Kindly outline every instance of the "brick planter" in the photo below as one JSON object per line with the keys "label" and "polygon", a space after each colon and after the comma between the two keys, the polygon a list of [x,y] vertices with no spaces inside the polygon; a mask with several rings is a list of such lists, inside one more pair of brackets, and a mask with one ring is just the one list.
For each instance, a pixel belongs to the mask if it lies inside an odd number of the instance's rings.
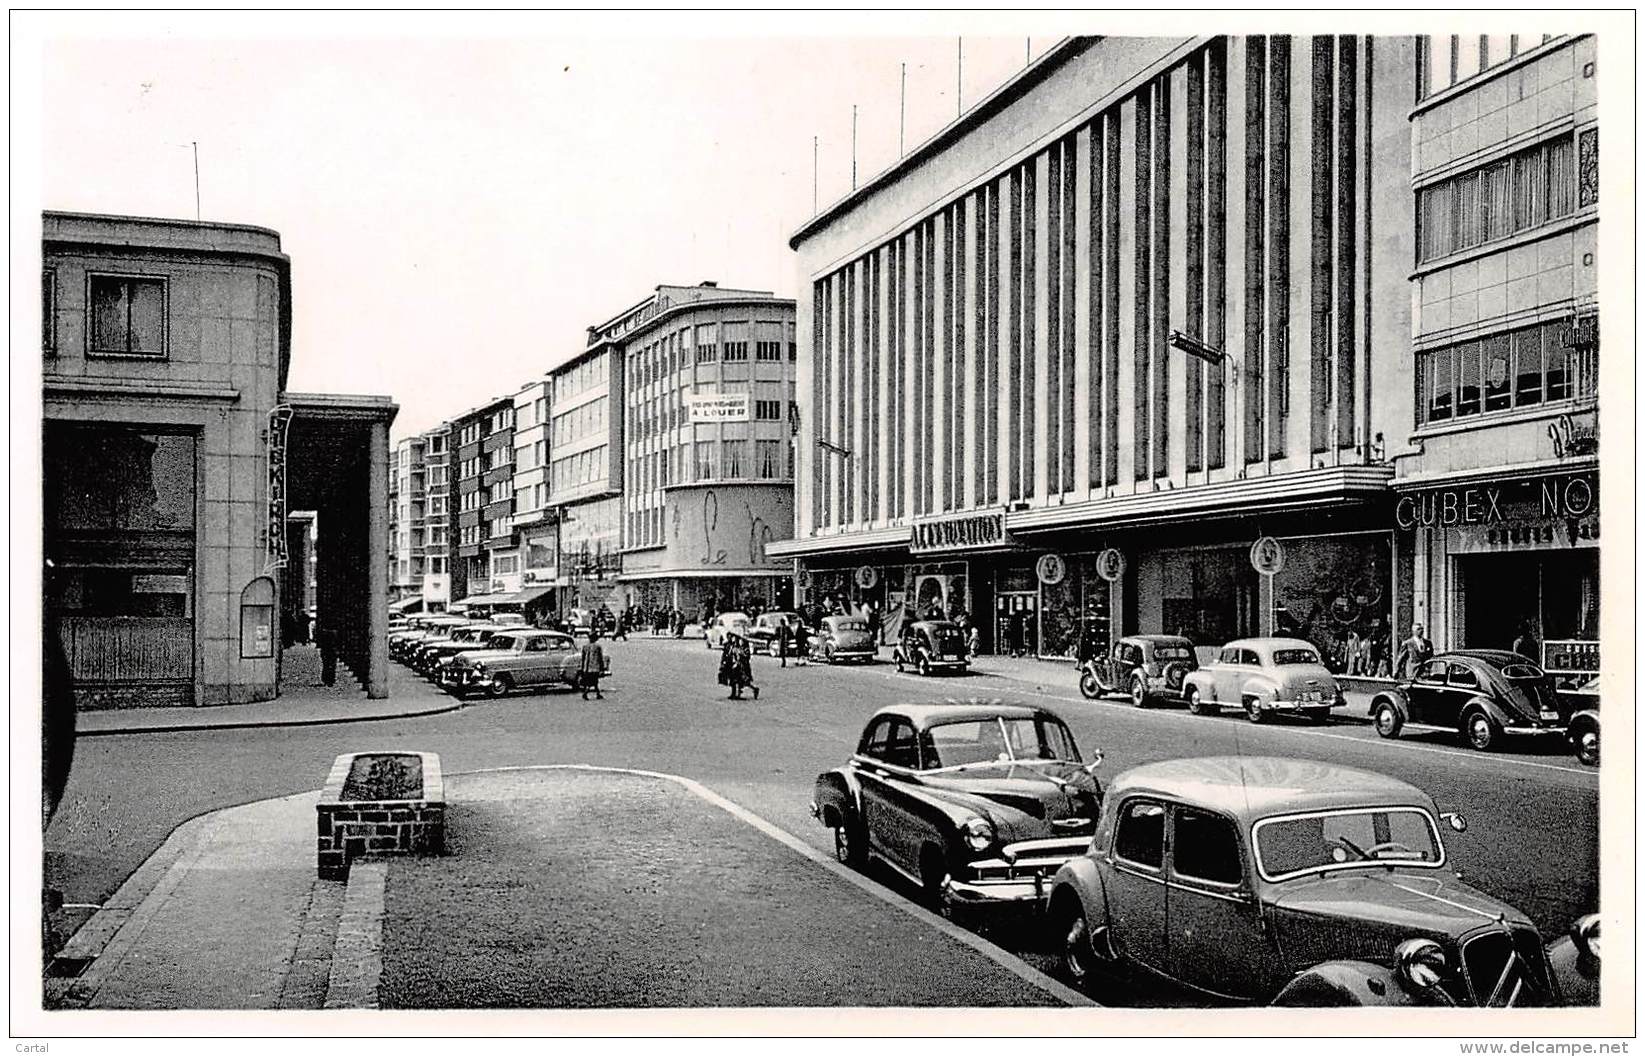
{"label": "brick planter", "polygon": [[[445,809],[443,782],[438,754],[422,752],[374,751],[338,755],[317,806],[317,860],[320,879],[346,880],[352,860],[372,856],[443,853]],[[420,764],[420,789],[398,789],[394,799],[356,799],[358,787],[371,785],[370,774],[396,762],[408,765],[400,769],[414,773]]]}

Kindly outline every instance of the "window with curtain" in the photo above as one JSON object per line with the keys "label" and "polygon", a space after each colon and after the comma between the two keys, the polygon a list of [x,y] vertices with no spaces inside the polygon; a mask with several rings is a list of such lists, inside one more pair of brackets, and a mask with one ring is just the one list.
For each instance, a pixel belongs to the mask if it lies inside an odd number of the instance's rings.
{"label": "window with curtain", "polygon": [[1591,397],[1597,392],[1597,321],[1591,314],[1576,327],[1569,316],[1472,341],[1426,350],[1418,355],[1419,399],[1419,424],[1430,424],[1561,400]]}
{"label": "window with curtain", "polygon": [[756,445],[757,476],[763,479],[778,479],[781,475],[781,442],[773,440],[757,440]]}
{"label": "window with curtain", "polygon": [[1469,172],[1430,184],[1418,191],[1419,261],[1427,262],[1571,215],[1577,206],[1579,181],[1576,142],[1568,133]]}
{"label": "window with curtain", "polygon": [[695,441],[696,469],[695,479],[700,481],[713,479],[716,475],[716,460],[715,442],[711,441]]}
{"label": "window with curtain", "polygon": [[165,356],[166,279],[154,277],[91,275],[88,279],[91,315],[89,352],[96,354]]}
{"label": "window with curtain", "polygon": [[747,442],[742,440],[727,440],[722,443],[722,457],[723,477],[730,479],[744,478],[747,472]]}

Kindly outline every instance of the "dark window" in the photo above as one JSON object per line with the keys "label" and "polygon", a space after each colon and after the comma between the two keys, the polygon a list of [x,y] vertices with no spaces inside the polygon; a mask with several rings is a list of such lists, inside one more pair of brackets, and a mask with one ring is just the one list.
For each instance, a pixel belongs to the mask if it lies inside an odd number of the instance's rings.
{"label": "dark window", "polygon": [[42,341],[43,349],[48,352],[54,351],[56,346],[56,335],[55,318],[56,308],[55,285],[55,271],[47,269],[42,271]]}
{"label": "dark window", "polygon": [[893,765],[917,770],[919,765],[917,741],[913,726],[905,720],[896,720],[892,726],[889,743],[886,750],[885,761]]}
{"label": "dark window", "polygon": [[166,280],[160,278],[94,275],[88,279],[90,308],[89,351],[96,354],[137,355],[163,357],[165,353]]}
{"label": "dark window", "polygon": [[757,361],[780,361],[782,353],[781,342],[777,341],[757,341],[755,352]]}
{"label": "dark window", "polygon": [[1135,801],[1122,808],[1116,832],[1115,850],[1117,855],[1128,862],[1152,869],[1160,869],[1163,859],[1165,808],[1161,804],[1145,801]]}
{"label": "dark window", "polygon": [[781,401],[771,400],[755,400],[755,419],[763,421],[777,421],[781,419],[782,411]]}
{"label": "dark window", "polygon": [[1431,685],[1443,685],[1445,681],[1446,667],[1446,661],[1431,660],[1423,665],[1418,671],[1415,679],[1416,683]]}
{"label": "dark window", "polygon": [[748,360],[748,341],[725,341],[724,346],[724,360],[728,362],[742,362]]}
{"label": "dark window", "polygon": [[1224,817],[1186,808],[1179,808],[1175,815],[1173,847],[1173,871],[1181,877],[1223,885],[1236,885],[1241,879],[1239,844],[1236,830],[1232,822]]}
{"label": "dark window", "polygon": [[1472,669],[1460,664],[1452,663],[1449,667],[1449,685],[1460,688],[1477,689],[1479,685],[1476,674]]}

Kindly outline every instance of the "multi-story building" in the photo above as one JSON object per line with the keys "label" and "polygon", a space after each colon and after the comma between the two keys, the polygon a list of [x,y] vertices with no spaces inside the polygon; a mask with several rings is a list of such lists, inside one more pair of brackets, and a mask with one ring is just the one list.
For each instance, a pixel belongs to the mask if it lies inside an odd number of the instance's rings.
{"label": "multi-story building", "polygon": [[421,608],[425,539],[426,482],[424,456],[426,439],[419,436],[402,439],[395,447],[389,470],[389,533],[390,545],[389,594],[392,609],[413,610]]}
{"label": "multi-story building", "polygon": [[553,383],[545,376],[525,384],[514,396],[514,527],[519,547],[513,589],[519,592],[522,608],[528,612],[558,612],[558,602],[553,585],[558,576],[558,526],[550,500],[550,463],[549,412]]}
{"label": "multi-story building", "polygon": [[1591,36],[1469,36],[1424,37],[1412,61],[1418,73],[1399,105],[1409,108],[1411,173],[1417,238],[1404,250],[1413,316],[1416,405],[1396,433],[1410,444],[1397,458],[1395,523],[1414,540],[1414,610],[1438,645],[1508,648],[1526,629],[1543,646],[1547,667],[1575,679],[1597,670],[1599,605],[1597,232],[1598,226],[1598,147],[1595,39]]}
{"label": "multi-story building", "polygon": [[493,590],[492,553],[512,548],[512,439],[513,397],[499,397],[452,419],[450,447],[454,464],[454,496],[451,600],[469,605],[486,605],[490,596],[507,593]]}
{"label": "multi-story building", "polygon": [[1409,542],[1394,532],[1390,453],[1410,432],[1414,386],[1406,280],[1414,206],[1409,187],[1374,170],[1409,153],[1416,64],[1410,38],[1256,36],[1204,38],[1068,38],[937,134],[802,226],[792,238],[801,277],[796,537],[767,551],[799,560],[806,592],[885,604],[891,612],[964,612],[976,620],[986,649],[1009,634],[1043,656],[1072,654],[1081,633],[1182,632],[1205,644],[1270,630],[1304,634],[1338,657],[1350,632],[1383,637],[1411,614]]}
{"label": "multi-story building", "polygon": [[[514,401],[511,394],[487,415],[481,446],[481,514],[480,533],[485,560],[485,577],[490,595],[512,595],[519,587],[519,551],[514,532]],[[471,598],[475,580],[471,571]]]}
{"label": "multi-story building", "polygon": [[386,652],[388,427],[397,409],[387,398],[302,394],[285,391],[290,364],[291,266],[276,231],[246,225],[50,212],[44,214],[42,275],[44,631],[62,644],[80,708],[234,704],[273,698],[281,689],[280,651],[295,640],[299,611],[315,607],[321,627],[334,631],[339,657],[374,697],[386,694]]}
{"label": "multi-story building", "polygon": [[591,336],[585,348],[549,372],[552,388],[549,410],[549,494],[559,528],[557,579],[560,611],[616,604],[616,575],[621,571],[623,467],[623,358],[618,344]]}
{"label": "multi-story building", "polygon": [[450,518],[451,514],[449,453],[448,449],[449,425],[443,424],[422,435],[422,451],[426,494],[423,543],[424,555],[420,588],[424,611],[443,612],[450,600]]}
{"label": "multi-story building", "polygon": [[790,410],[794,403],[795,303],[763,291],[723,289],[711,282],[689,287],[662,285],[643,301],[590,330],[590,345],[601,345],[622,362],[624,410],[621,433],[625,485],[621,499],[622,559],[620,601],[695,611],[704,603],[724,608],[791,604],[791,567],[766,553],[766,543],[791,537],[793,521]]}

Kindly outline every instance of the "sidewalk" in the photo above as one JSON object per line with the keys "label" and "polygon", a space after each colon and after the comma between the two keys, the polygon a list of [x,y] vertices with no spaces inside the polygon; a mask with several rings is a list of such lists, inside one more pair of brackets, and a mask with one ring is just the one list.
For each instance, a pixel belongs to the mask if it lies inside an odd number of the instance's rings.
{"label": "sidewalk", "polygon": [[265,726],[288,726],[345,723],[436,714],[460,709],[461,702],[426,682],[405,667],[391,662],[388,667],[389,697],[374,700],[367,698],[343,668],[339,667],[338,684],[329,688],[319,683],[317,674],[311,679],[303,646],[286,650],[287,662],[282,681],[283,694],[273,700],[236,705],[183,708],[148,708],[84,711],[76,716],[76,737],[202,729],[228,729]]}
{"label": "sidewalk", "polygon": [[356,862],[347,884],[315,879],[314,792],[215,812],[184,825],[66,945],[45,979],[47,1009],[598,1008],[752,1006],[1047,1006],[1082,1000],[1016,958],[912,905],[693,782],[660,775],[572,768],[532,768],[447,777],[447,855]]}

